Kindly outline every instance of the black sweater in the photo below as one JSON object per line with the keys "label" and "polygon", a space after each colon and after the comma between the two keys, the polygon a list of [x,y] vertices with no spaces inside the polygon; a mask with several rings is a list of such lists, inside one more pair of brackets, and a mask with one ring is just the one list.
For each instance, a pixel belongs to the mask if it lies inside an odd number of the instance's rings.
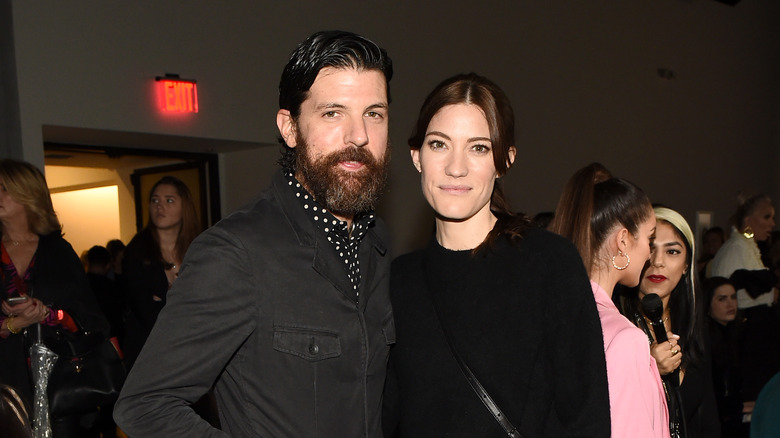
{"label": "black sweater", "polygon": [[472,256],[471,251],[450,251],[433,242],[427,249],[399,257],[393,264],[391,272],[391,298],[394,309],[397,338],[391,353],[384,422],[387,437],[396,432],[401,436],[499,437],[506,435],[465,380],[449,349],[433,309],[431,298],[435,299],[444,323],[448,325],[459,353],[501,409],[525,437],[610,437],[609,402],[602,333],[593,294],[579,255],[569,241],[542,230],[530,230],[518,248],[501,238],[494,249]]}

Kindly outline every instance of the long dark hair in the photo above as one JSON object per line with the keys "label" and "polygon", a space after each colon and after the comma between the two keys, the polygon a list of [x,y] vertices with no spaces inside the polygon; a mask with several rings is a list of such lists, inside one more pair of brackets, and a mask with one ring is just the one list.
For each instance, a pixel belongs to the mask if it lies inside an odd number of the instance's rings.
{"label": "long dark hair", "polygon": [[612,176],[608,169],[599,163],[592,163],[578,171],[570,178],[562,193],[549,229],[571,240],[578,249],[587,270],[591,272],[600,250],[610,232],[617,224],[625,227],[634,237],[638,237],[639,226],[651,217],[652,211],[650,200],[642,190],[631,182]]}
{"label": "long dark hair", "polygon": [[[704,300],[701,293],[695,262],[696,258],[695,238],[691,229],[687,222],[677,211],[664,207],[655,207],[655,212],[658,224],[666,224],[672,227],[675,234],[684,244],[686,251],[686,260],[687,268],[680,280],[671,292],[668,304],[672,332],[680,336],[679,342],[684,352],[681,365],[684,370],[690,364],[696,364],[703,360],[705,347],[703,338],[704,322]],[[633,314],[642,313],[639,294],[641,283],[638,287],[622,289],[619,300],[619,306],[622,313],[631,319]]]}
{"label": "long dark hair", "polygon": [[[201,228],[196,209],[190,190],[184,182],[173,176],[168,175],[163,177],[154,184],[149,194],[149,203],[156,189],[161,185],[169,185],[174,187],[181,200],[181,224],[175,245],[176,256],[179,260],[183,258],[188,248],[197,235],[201,232]],[[146,255],[150,258],[162,261],[166,266],[171,265],[170,261],[164,260],[162,256],[157,228],[151,219],[152,209],[149,210],[150,217],[145,228],[141,231],[146,239],[150,239],[153,244],[150,248],[154,253]]]}
{"label": "long dark hair", "polygon": [[[438,84],[424,101],[408,142],[411,149],[418,150],[422,147],[430,121],[439,110],[448,105],[465,104],[475,105],[482,110],[489,126],[494,165],[499,176],[504,176],[511,166],[510,151],[514,147],[514,111],[508,98],[500,87],[488,79],[475,73],[467,73],[451,77]],[[474,251],[493,246],[499,235],[507,235],[514,244],[520,241],[529,224],[528,218],[522,214],[517,214],[512,211],[501,187],[500,180],[496,180],[491,194],[490,209],[498,220],[484,241]]]}

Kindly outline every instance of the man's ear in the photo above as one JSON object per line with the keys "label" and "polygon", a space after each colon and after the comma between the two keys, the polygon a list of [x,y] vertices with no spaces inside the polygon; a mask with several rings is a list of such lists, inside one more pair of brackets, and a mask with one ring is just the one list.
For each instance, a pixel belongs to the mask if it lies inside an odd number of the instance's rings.
{"label": "man's ear", "polygon": [[281,136],[287,146],[293,148],[297,146],[295,131],[295,123],[291,115],[289,110],[281,109],[277,113],[277,126]]}
{"label": "man's ear", "polygon": [[412,160],[414,167],[419,171],[417,172],[421,172],[421,167],[419,157],[420,159],[420,149],[411,149],[410,151]]}

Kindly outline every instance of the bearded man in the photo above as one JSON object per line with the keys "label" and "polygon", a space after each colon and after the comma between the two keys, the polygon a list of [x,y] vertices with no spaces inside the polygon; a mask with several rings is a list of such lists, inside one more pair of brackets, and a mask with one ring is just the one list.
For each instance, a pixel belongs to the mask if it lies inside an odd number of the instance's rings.
{"label": "bearded man", "polygon": [[[388,139],[389,84],[393,64],[383,49],[361,36],[341,31],[318,32],[299,45],[282,73],[277,123],[284,148],[280,171],[256,200],[211,228],[193,242],[157,322],[124,387],[114,413],[118,425],[132,437],[256,437],[381,437],[381,402],[388,352],[395,339],[388,289],[389,258],[386,227],[372,212],[386,179],[389,158]],[[214,385],[222,430],[214,429],[189,407]]]}

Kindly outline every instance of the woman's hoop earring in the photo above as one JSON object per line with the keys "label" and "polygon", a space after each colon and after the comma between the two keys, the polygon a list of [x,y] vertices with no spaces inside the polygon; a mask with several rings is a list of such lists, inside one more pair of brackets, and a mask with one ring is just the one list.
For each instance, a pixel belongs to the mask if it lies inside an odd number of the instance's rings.
{"label": "woman's hoop earring", "polygon": [[747,239],[751,239],[754,237],[754,233],[751,227],[749,226],[747,226],[743,232],[743,236]]}
{"label": "woman's hoop earring", "polygon": [[[619,250],[617,255],[613,256],[612,259],[612,264],[615,269],[620,270],[624,270],[629,266],[630,262],[630,258],[628,254],[626,253],[627,254],[621,253],[623,252]],[[626,258],[626,262],[624,266],[620,267],[615,263],[615,259],[619,256],[623,256]]]}

